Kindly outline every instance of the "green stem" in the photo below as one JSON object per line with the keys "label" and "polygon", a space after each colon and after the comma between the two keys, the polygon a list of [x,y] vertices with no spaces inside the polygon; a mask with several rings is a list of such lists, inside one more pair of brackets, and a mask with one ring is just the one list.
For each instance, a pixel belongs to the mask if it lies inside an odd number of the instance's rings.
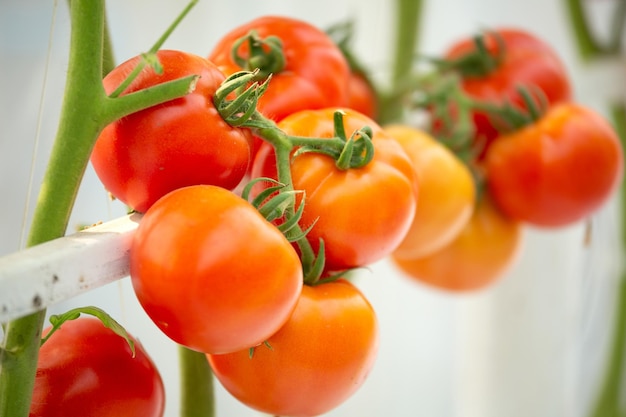
{"label": "green stem", "polygon": [[[73,204],[94,143],[101,131],[108,123],[138,110],[182,96],[189,91],[193,78],[179,80],[116,99],[109,99],[105,94],[101,80],[103,71],[104,17],[104,0],[72,0],[70,8],[72,26],[66,87],[60,121],[43,183],[41,187],[27,243],[32,246],[64,235],[66,230]],[[4,345],[0,347],[0,417],[26,417],[29,413],[42,329],[46,311],[41,311],[5,324]]]}
{"label": "green stem", "polygon": [[391,83],[390,87],[391,93],[387,96],[380,97],[380,109],[379,122],[382,124],[401,121],[405,105],[404,100],[398,98],[398,92],[401,92],[409,81],[411,76],[414,64],[414,57],[416,56],[420,23],[422,11],[422,0],[396,0],[396,24],[394,25],[397,29],[392,67]]}
{"label": "green stem", "polygon": [[566,10],[569,16],[569,19],[572,25],[579,54],[583,60],[587,61],[604,54],[604,49],[593,35],[585,9],[582,0],[565,0]]}
{"label": "green stem", "polygon": [[181,382],[181,395],[180,399],[181,403],[180,414],[181,417],[215,417],[215,412],[213,386],[213,376],[205,354],[190,350],[182,346],[178,346]]}
{"label": "green stem", "polygon": [[[621,402],[624,362],[624,354],[626,350],[626,271],[623,270],[619,288],[611,349],[608,364],[599,395],[590,415],[592,417],[619,417],[623,415],[621,408]],[[621,140],[623,146],[626,145],[626,106],[623,102],[612,105],[611,112],[614,126]],[[622,182],[620,191],[621,195],[621,233],[622,251],[626,250],[626,183]]]}

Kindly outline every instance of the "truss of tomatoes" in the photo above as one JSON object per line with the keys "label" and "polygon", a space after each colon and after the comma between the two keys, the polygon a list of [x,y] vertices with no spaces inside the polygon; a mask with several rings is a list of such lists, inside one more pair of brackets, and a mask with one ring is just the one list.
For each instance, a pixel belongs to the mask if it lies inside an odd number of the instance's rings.
{"label": "truss of tomatoes", "polygon": [[[181,51],[158,51],[162,74],[146,67],[121,94],[127,94],[193,73],[201,75],[194,91],[182,98],[150,108],[112,123],[101,133],[90,160],[103,184],[114,196],[143,215],[131,248],[131,280],[139,301],[156,326],[175,342],[205,354],[216,376],[228,391],[246,405],[272,415],[309,416],[323,414],[345,401],[363,382],[373,366],[379,341],[376,314],[364,295],[345,276],[345,272],[388,258],[410,277],[441,289],[460,291],[482,288],[507,271],[519,252],[523,224],[541,227],[561,227],[586,219],[605,203],[620,182],[623,168],[622,148],[612,127],[594,111],[570,101],[570,87],[563,66],[548,45],[523,31],[500,30],[500,43],[487,37],[486,51],[495,57],[488,72],[464,74],[461,87],[473,98],[492,104],[509,103],[526,110],[515,92],[520,83],[540,90],[547,98],[546,110],[524,125],[504,132],[499,121],[477,111],[472,116],[476,141],[486,143],[479,157],[465,161],[423,128],[405,125],[380,126],[372,117],[352,108],[376,109],[375,95],[355,95],[354,73],[338,47],[322,30],[297,19],[269,16],[253,20],[225,35],[205,58]],[[319,138],[319,150],[295,145],[282,163],[261,130],[227,122],[214,97],[228,76],[253,69],[253,61],[272,75],[256,105],[258,113],[291,138]],[[324,140],[334,141],[338,112],[348,136],[367,125],[373,137],[349,137],[346,148],[371,139],[372,159],[362,166],[345,169],[338,165],[337,157],[324,151]],[[262,177],[272,193],[292,192],[289,206],[275,204],[282,216],[270,218],[238,191],[251,178]],[[119,66],[102,81],[107,92],[115,91],[141,58],[135,57]],[[324,254],[318,276],[304,283],[311,265],[302,259],[306,248],[316,255]],[[465,42],[449,51],[448,59],[461,57],[473,44]],[[288,170],[291,184],[280,184],[281,172]],[[477,186],[475,172],[483,173],[484,187]]]}

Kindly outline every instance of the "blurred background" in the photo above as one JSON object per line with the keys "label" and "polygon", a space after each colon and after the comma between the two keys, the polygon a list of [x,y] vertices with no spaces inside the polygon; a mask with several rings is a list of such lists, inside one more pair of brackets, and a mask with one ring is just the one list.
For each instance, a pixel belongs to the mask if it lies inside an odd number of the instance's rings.
{"label": "blurred background", "polygon": [[[584,224],[554,231],[527,229],[521,257],[509,274],[487,289],[467,294],[446,293],[407,279],[385,260],[360,273],[356,282],[375,307],[380,320],[381,338],[379,358],[366,384],[348,401],[327,416],[394,417],[587,417],[603,374],[611,330],[619,267],[619,232],[616,200],[592,217],[592,240],[586,245]],[[21,249],[57,126],[64,86],[69,44],[69,14],[66,1],[22,0],[0,0],[0,252],[0,256]],[[577,100],[606,114],[608,102],[625,92],[626,66],[618,58],[584,65],[576,55],[573,38],[562,0],[503,1],[499,0],[425,0],[420,41],[421,52],[432,55],[442,52],[451,42],[485,28],[511,26],[528,29],[555,46],[570,71]],[[349,18],[356,20],[355,51],[374,72],[374,77],[384,85],[389,67],[394,29],[394,3],[386,0],[319,0],[313,1],[201,0],[163,47],[207,55],[221,34],[262,14],[281,14],[303,19],[323,28]],[[167,385],[167,417],[178,415],[177,348],[158,331],[139,307],[127,278],[49,309],[50,314],[90,303],[106,309],[140,340],[157,364]],[[158,0],[108,0],[107,11],[115,57],[118,63],[148,49],[185,5],[186,1]],[[77,200],[69,232],[80,225],[109,220],[125,214],[125,206],[111,201],[89,166]],[[260,415],[239,404],[217,384],[217,415],[245,417]],[[610,0],[588,1],[600,37],[615,3]]]}

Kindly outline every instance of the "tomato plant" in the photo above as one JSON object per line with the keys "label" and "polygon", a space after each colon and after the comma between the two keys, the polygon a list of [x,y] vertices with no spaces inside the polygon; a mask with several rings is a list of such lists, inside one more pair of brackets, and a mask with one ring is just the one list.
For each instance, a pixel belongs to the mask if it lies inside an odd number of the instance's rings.
{"label": "tomato plant", "polygon": [[375,89],[372,85],[363,75],[353,72],[352,71],[349,80],[347,107],[348,107],[365,115],[374,120],[376,120],[378,112],[378,103]]}
{"label": "tomato plant", "polygon": [[[182,97],[135,113],[112,123],[101,133],[92,152],[91,161],[98,176],[109,192],[135,210],[145,212],[155,201],[168,192],[180,187],[197,184],[209,184],[231,189],[235,188],[246,174],[250,160],[251,137],[248,131],[232,127],[223,120],[213,104],[213,96],[225,77],[215,66],[204,58],[180,51],[162,50],[156,53],[163,69],[162,74],[158,74],[150,67],[144,68],[134,81],[121,94],[128,94],[140,91],[152,85],[159,84],[193,74],[200,76],[193,92]],[[135,57],[118,66],[104,78],[103,83],[107,94],[112,94],[122,83],[140,61],[141,57]]]}
{"label": "tomato plant", "polygon": [[446,147],[424,131],[405,125],[385,126],[385,131],[399,142],[411,160],[415,168],[419,182],[419,195],[415,216],[411,227],[401,244],[394,252],[394,256],[401,258],[419,258],[435,252],[455,239],[468,222],[474,209],[476,189],[470,169]]}
{"label": "tomato plant", "polygon": [[[89,317],[81,318],[64,323],[40,349],[33,397],[29,416],[34,417],[67,417],[71,416],[116,417],[132,416],[159,417],[163,415],[165,398],[163,382],[159,373],[154,364],[141,345],[135,341],[135,352],[134,356],[126,340],[104,326],[98,319]],[[50,331],[49,327],[44,332],[44,336]]]}
{"label": "tomato plant", "polygon": [[481,289],[492,283],[506,272],[516,260],[520,249],[523,235],[521,225],[516,221],[502,214],[485,193],[479,200],[472,216],[460,233],[452,242],[432,254],[422,257],[411,259],[392,257],[394,264],[408,276],[422,283],[438,288],[451,291],[465,291]]}
{"label": "tomato plant", "polygon": [[[304,191],[305,205],[301,223],[305,229],[314,224],[307,237],[316,251],[322,238],[325,243],[327,270],[336,271],[370,264],[387,256],[399,245],[409,228],[414,216],[417,196],[417,183],[413,166],[400,145],[371,119],[353,110],[343,109],[343,125],[346,132],[352,132],[367,126],[373,129],[374,158],[362,168],[340,169],[333,158],[323,154],[312,152],[300,153],[292,159],[290,167],[294,189]],[[331,138],[334,134],[334,114],[337,109],[307,110],[293,114],[279,122],[278,126],[289,135],[322,138]],[[273,149],[265,144],[254,159],[252,176],[276,178],[276,167]]]}
{"label": "tomato plant", "polygon": [[[571,99],[571,88],[568,73],[558,54],[546,41],[526,31],[514,28],[499,28],[487,32],[478,38],[484,51],[480,51],[475,38],[465,38],[452,45],[444,55],[445,59],[461,72],[461,89],[473,99],[486,103],[499,105],[509,103],[518,108],[525,109],[526,105],[518,90],[521,86],[533,91],[540,91],[550,105]],[[503,121],[484,110],[477,108],[472,111],[475,135],[482,143],[484,151],[506,126]]]}
{"label": "tomato plant", "polygon": [[[277,16],[263,16],[232,29],[219,40],[209,55],[209,60],[213,62],[227,75],[243,70],[261,69],[260,77],[266,77],[272,73],[271,82],[258,103],[258,109],[264,116],[278,121],[290,114],[302,110],[346,105],[348,93],[349,66],[341,51],[326,33],[307,22],[289,17]],[[236,42],[250,34],[249,42]]]}
{"label": "tomato plant", "polygon": [[131,249],[130,270],[133,287],[142,306],[158,327],[173,340],[194,350],[209,353],[220,353],[244,349],[261,343],[279,329],[288,318],[296,304],[303,283],[302,268],[297,254],[287,239],[249,203],[231,192],[218,187],[197,185],[178,189],[164,196],[146,212],[135,234]]}
{"label": "tomato plant", "polygon": [[592,110],[573,103],[564,103],[554,107],[536,122],[516,131],[498,138],[488,151],[485,162],[488,186],[496,203],[509,216],[538,226],[551,227],[567,225],[585,218],[601,206],[615,190],[621,179],[623,170],[623,155],[618,136],[608,123]]}
{"label": "tomato plant", "polygon": [[296,308],[285,326],[267,340],[267,344],[258,346],[251,352],[247,350],[221,355],[208,355],[209,362],[217,378],[230,393],[246,405],[271,415],[296,417],[315,416],[328,412],[343,402],[361,386],[373,366],[378,348],[378,328],[376,316],[370,304],[355,286],[341,279],[336,281],[312,286],[304,286]]}

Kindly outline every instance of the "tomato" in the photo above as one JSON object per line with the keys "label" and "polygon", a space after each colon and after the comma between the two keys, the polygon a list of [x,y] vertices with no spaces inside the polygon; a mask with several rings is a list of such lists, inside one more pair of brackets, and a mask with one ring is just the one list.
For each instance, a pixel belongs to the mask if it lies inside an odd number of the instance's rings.
{"label": "tomato", "polygon": [[352,72],[349,79],[349,87],[347,107],[362,113],[375,121],[378,113],[377,105],[378,106],[377,98],[375,89],[363,75],[353,72]]}
{"label": "tomato", "polygon": [[[306,22],[294,18],[279,16],[263,16],[235,28],[226,34],[217,42],[209,56],[209,60],[213,62],[227,75],[243,70],[233,59],[231,51],[236,41],[253,30],[262,38],[273,36],[280,38],[285,59],[284,69],[273,73],[268,88],[258,102],[258,110],[265,116],[277,121],[296,111],[346,105],[348,95],[348,80],[350,73],[349,66],[341,51],[328,35],[318,28]],[[243,56],[248,55],[248,44],[244,42],[237,51]]]}
{"label": "tomato", "polygon": [[287,239],[250,204],[234,194],[219,187],[199,185],[181,188],[166,195],[146,212],[134,236],[130,254],[130,273],[133,286],[139,301],[149,316],[162,331],[173,340],[191,349],[207,353],[221,353],[248,348],[264,341],[285,323],[295,306],[303,283],[302,269],[299,257]]}
{"label": "tomato", "polygon": [[431,255],[414,259],[401,259],[392,256],[393,263],[406,275],[418,281],[437,288],[450,291],[465,291],[482,289],[496,280],[509,270],[518,258],[523,236],[520,223],[502,214],[493,203],[487,194],[483,194],[470,220],[457,237],[449,244]]}
{"label": "tomato", "polygon": [[405,125],[385,126],[385,131],[399,142],[413,163],[419,179],[419,196],[414,220],[410,229],[403,241],[394,252],[394,256],[401,258],[418,258],[435,252],[452,241],[460,232],[470,219],[475,205],[476,189],[472,174],[468,167],[447,148],[424,131]]}
{"label": "tomato", "polygon": [[341,279],[335,282],[303,287],[302,294],[293,315],[282,329],[267,340],[267,345],[261,345],[255,348],[251,357],[248,350],[221,355],[208,355],[209,362],[218,380],[236,398],[248,406],[271,415],[296,417],[317,416],[326,413],[346,400],[362,385],[374,364],[378,349],[378,327],[375,313],[367,300],[353,284]]}
{"label": "tomato", "polygon": [[[353,110],[343,109],[346,135],[366,126],[373,128],[374,159],[362,168],[339,170],[331,157],[317,153],[302,153],[291,160],[292,183],[295,189],[304,191],[305,199],[304,213],[300,222],[304,230],[314,224],[307,237],[316,251],[319,247],[319,239],[325,240],[326,270],[337,271],[367,265],[386,257],[399,245],[406,234],[414,217],[417,195],[417,182],[411,162],[398,143],[371,119]],[[333,115],[337,109],[325,109],[304,111],[293,114],[279,122],[279,127],[288,135],[325,138],[333,137]],[[265,143],[253,161],[252,176],[276,178],[275,158],[272,147]]]}
{"label": "tomato", "polygon": [[[526,31],[514,28],[501,28],[485,33],[485,43],[488,51],[495,57],[500,49],[496,36],[501,39],[504,49],[501,61],[487,74],[462,76],[462,89],[472,98],[489,103],[502,104],[508,101],[523,110],[526,106],[518,91],[518,87],[523,86],[539,89],[545,95],[548,105],[571,100],[571,87],[567,71],[556,51],[545,41]],[[493,119],[485,112],[476,110],[473,114],[473,119],[476,129],[476,136],[485,142],[485,149],[499,134],[498,121]],[[448,59],[457,59],[477,49],[474,40],[467,38],[459,41],[450,47],[444,56]]]}
{"label": "tomato", "polygon": [[[79,416],[102,417],[154,417],[163,416],[165,396],[163,382],[157,369],[141,345],[135,340],[135,354],[134,358],[127,341],[103,325],[98,319],[90,317],[81,317],[75,320],[65,322],[45,343],[40,350],[30,413],[29,417],[64,417]],[[50,331],[49,327],[44,331],[44,335]]]}
{"label": "tomato", "polygon": [[509,216],[537,226],[550,227],[564,226],[586,218],[601,206],[613,193],[621,180],[623,169],[623,153],[617,134],[603,118],[593,111],[577,104],[569,103],[554,107],[535,123],[497,139],[487,154],[485,162],[488,186],[498,206]]}
{"label": "tomato", "polygon": [[[128,94],[168,81],[194,74],[200,75],[194,91],[181,98],[132,114],[107,126],[97,140],[91,158],[94,169],[105,187],[117,198],[139,212],[145,212],[156,200],[170,191],[184,186],[198,184],[209,184],[231,189],[237,186],[247,171],[250,160],[251,137],[248,131],[229,126],[217,112],[212,99],[215,92],[225,78],[224,74],[204,58],[179,51],[162,50],[157,54],[164,71],[160,76],[147,67],[123,94]],[[115,68],[103,81],[106,92],[110,94],[115,90],[138,63],[139,58],[135,57]]]}

